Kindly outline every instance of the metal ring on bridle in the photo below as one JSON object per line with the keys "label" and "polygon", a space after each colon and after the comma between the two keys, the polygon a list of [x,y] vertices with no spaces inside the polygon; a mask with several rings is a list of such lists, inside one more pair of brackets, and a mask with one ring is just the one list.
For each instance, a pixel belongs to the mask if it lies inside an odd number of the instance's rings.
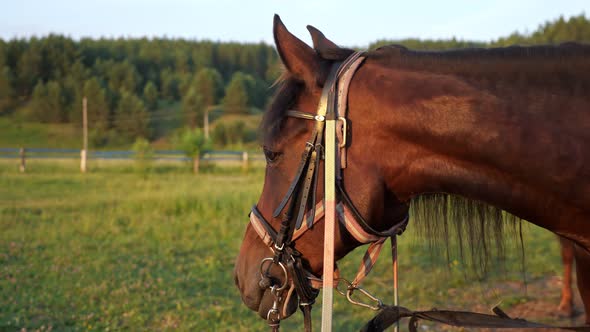
{"label": "metal ring on bridle", "polygon": [[260,276],[263,278],[267,277],[264,273],[265,268],[264,270],[265,264],[266,262],[270,262],[271,265],[274,264],[278,265],[282,270],[283,271],[284,279],[283,284],[279,287],[274,290],[278,291],[282,291],[287,287],[288,283],[288,273],[286,268],[282,262],[275,262],[273,257],[267,257],[262,260],[260,264]]}
{"label": "metal ring on bridle", "polygon": [[[267,321],[272,322],[268,324],[270,325],[269,326],[273,327],[278,325],[280,321],[280,313],[278,309],[272,308],[267,313]],[[276,315],[276,318],[274,319],[270,316],[272,315]]]}

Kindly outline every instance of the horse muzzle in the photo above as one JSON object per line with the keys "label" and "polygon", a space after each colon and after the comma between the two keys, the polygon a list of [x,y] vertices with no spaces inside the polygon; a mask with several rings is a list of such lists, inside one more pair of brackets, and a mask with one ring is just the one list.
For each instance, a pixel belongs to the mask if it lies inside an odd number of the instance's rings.
{"label": "horse muzzle", "polygon": [[[263,292],[261,301],[259,305],[258,312],[261,317],[269,321],[279,321],[288,317],[296,311],[299,303],[299,299],[296,290],[295,283],[289,278],[289,274],[286,267],[282,262],[278,262],[275,258],[268,257],[263,259],[260,264],[259,271],[260,279],[258,285]],[[277,273],[282,277],[276,278]]]}
{"label": "horse muzzle", "polygon": [[279,318],[281,320],[290,316],[298,309],[299,301],[294,283],[290,280],[284,265],[274,264],[270,258],[262,260],[258,271],[255,278],[243,278],[244,274],[238,273],[238,267],[234,272],[235,283],[239,290],[243,303],[250,309],[257,312],[261,318],[267,320],[271,315],[273,319]]}
{"label": "horse muzzle", "polygon": [[281,295],[276,296],[272,289],[264,289],[258,308],[254,310],[257,311],[260,317],[266,320],[284,320],[296,312],[299,304],[299,300],[295,290],[295,286],[291,283],[288,288],[279,293]]}

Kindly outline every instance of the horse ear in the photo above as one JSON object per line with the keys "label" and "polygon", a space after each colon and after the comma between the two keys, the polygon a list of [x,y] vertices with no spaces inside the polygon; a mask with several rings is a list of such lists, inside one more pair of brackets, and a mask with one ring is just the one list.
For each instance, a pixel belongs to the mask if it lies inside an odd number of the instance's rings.
{"label": "horse ear", "polygon": [[280,57],[287,70],[298,79],[310,84],[317,84],[317,77],[321,68],[321,59],[313,49],[288,31],[278,15],[275,14],[274,21],[273,32],[276,46]]}
{"label": "horse ear", "polygon": [[328,50],[333,49],[337,49],[340,47],[330,40],[326,38],[322,32],[316,28],[308,24],[307,28],[312,38],[313,42],[314,49],[320,54],[324,53]]}
{"label": "horse ear", "polygon": [[307,28],[311,35],[313,42],[314,48],[319,56],[323,59],[328,60],[338,61],[342,61],[352,54],[354,50],[347,48],[342,48],[330,40],[325,37],[323,33],[314,27],[308,24]]}

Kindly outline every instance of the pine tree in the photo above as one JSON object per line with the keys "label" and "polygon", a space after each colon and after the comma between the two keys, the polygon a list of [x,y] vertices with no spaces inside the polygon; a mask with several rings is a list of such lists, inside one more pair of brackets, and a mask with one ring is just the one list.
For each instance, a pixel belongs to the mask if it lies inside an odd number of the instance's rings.
{"label": "pine tree", "polygon": [[168,69],[164,69],[160,74],[162,97],[171,100],[178,100],[180,97],[180,79],[176,73]]}
{"label": "pine tree", "polygon": [[184,114],[185,122],[187,126],[193,129],[203,124],[202,119],[203,119],[204,107],[201,95],[196,92],[195,89],[190,89],[187,94],[183,97],[182,104],[182,110]]}
{"label": "pine tree", "polygon": [[64,97],[62,93],[62,89],[59,83],[55,81],[49,81],[46,86],[47,92],[46,105],[48,113],[49,118],[48,119],[49,122],[68,122],[68,114],[65,106]]}
{"label": "pine tree", "polygon": [[217,103],[223,92],[222,78],[218,71],[213,68],[202,68],[196,75],[193,81],[193,85],[197,93],[201,96],[203,105],[203,126],[205,138],[209,140],[209,112],[212,106]]}
{"label": "pine tree", "polygon": [[31,120],[43,122],[51,122],[55,123],[59,122],[63,122],[67,120],[67,114],[64,110],[64,106],[62,92],[59,83],[51,81],[44,85],[42,81],[39,81],[33,91],[33,96],[31,106]]}
{"label": "pine tree", "polygon": [[9,67],[3,66],[0,62],[0,114],[7,110],[13,105],[13,101],[12,77]]}
{"label": "pine tree", "polygon": [[157,88],[153,82],[152,81],[148,81],[148,82],[145,86],[143,92],[143,97],[147,106],[148,110],[152,111],[157,109],[158,105],[158,92]]}
{"label": "pine tree", "polygon": [[202,68],[196,75],[193,81],[193,86],[195,90],[201,97],[203,103],[205,107],[209,107],[214,105],[217,103],[223,92],[222,80],[221,76],[219,72],[213,68]]}
{"label": "pine tree", "polygon": [[192,52],[191,59],[195,69],[198,70],[202,68],[209,67],[213,66],[214,64],[213,58],[215,57],[215,45],[211,42],[206,41],[200,43]]}
{"label": "pine tree", "polygon": [[125,90],[132,93],[136,93],[136,89],[139,79],[139,75],[133,65],[128,61],[126,60],[122,62],[111,63],[107,72],[108,82],[109,88],[113,91],[120,91]]}
{"label": "pine tree", "polygon": [[[84,83],[83,94],[87,99],[87,104],[88,120],[93,129],[99,131],[106,132],[109,126],[109,121],[110,109],[107,102],[105,90],[102,87],[96,78],[91,78]],[[82,104],[79,104],[80,109]]]}
{"label": "pine tree", "polygon": [[42,81],[38,81],[33,90],[31,103],[30,108],[31,111],[29,116],[31,120],[35,121],[48,122],[47,110],[46,103],[47,93],[47,89],[45,85]]}
{"label": "pine tree", "polygon": [[149,115],[141,99],[134,94],[125,90],[120,92],[121,97],[115,112],[114,126],[116,130],[120,135],[129,140],[133,140],[139,137],[149,138]]}
{"label": "pine tree", "polygon": [[238,113],[243,114],[247,113],[248,109],[248,97],[246,81],[245,75],[240,72],[236,72],[232,77],[231,81],[227,86],[225,90],[225,96],[223,102],[224,111],[228,113]]}
{"label": "pine tree", "polygon": [[38,40],[33,37],[29,43],[29,48],[19,57],[17,67],[15,73],[17,73],[18,93],[19,96],[29,96],[37,81],[44,79],[41,76],[41,68],[42,56],[41,51],[38,46]]}

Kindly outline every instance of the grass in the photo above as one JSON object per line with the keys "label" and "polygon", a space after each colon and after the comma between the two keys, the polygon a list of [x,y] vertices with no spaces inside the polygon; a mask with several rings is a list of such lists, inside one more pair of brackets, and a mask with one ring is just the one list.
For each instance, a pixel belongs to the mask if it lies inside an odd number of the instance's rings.
{"label": "grass", "polygon": [[80,148],[82,144],[81,133],[81,129],[75,128],[74,124],[53,124],[33,123],[25,122],[15,116],[9,116],[5,117],[0,117],[0,147],[5,148],[33,147],[56,148]]}
{"label": "grass", "polygon": [[[255,169],[246,174],[236,171],[214,169],[197,176],[179,168],[162,168],[143,173],[135,172],[127,166],[102,166],[83,176],[77,170],[77,163],[54,163],[32,161],[27,174],[20,174],[13,163],[0,162],[0,330],[107,331],[117,330],[245,331],[266,329],[265,323],[243,305],[233,282],[232,270],[247,221],[246,214],[261,192],[263,170]],[[519,255],[511,255],[506,264],[506,272],[495,272],[485,279],[473,280],[457,256],[448,265],[443,254],[434,254],[412,233],[410,224],[409,230],[400,240],[400,297],[403,304],[413,309],[444,308],[466,309],[479,302],[489,308],[502,299],[509,305],[520,303],[526,292],[506,294],[494,286],[501,280],[522,280]],[[525,238],[527,250],[527,279],[532,280],[559,273],[558,247],[551,234],[534,227],[526,227]],[[373,314],[370,310],[354,307],[338,296],[335,302],[334,328],[338,331],[358,330]],[[389,303],[392,296],[388,249],[363,285]],[[357,250],[339,264],[344,275],[352,277],[364,252]],[[286,331],[301,330],[302,319],[298,314],[283,323]],[[314,326],[319,326],[319,308],[314,312]]]}

